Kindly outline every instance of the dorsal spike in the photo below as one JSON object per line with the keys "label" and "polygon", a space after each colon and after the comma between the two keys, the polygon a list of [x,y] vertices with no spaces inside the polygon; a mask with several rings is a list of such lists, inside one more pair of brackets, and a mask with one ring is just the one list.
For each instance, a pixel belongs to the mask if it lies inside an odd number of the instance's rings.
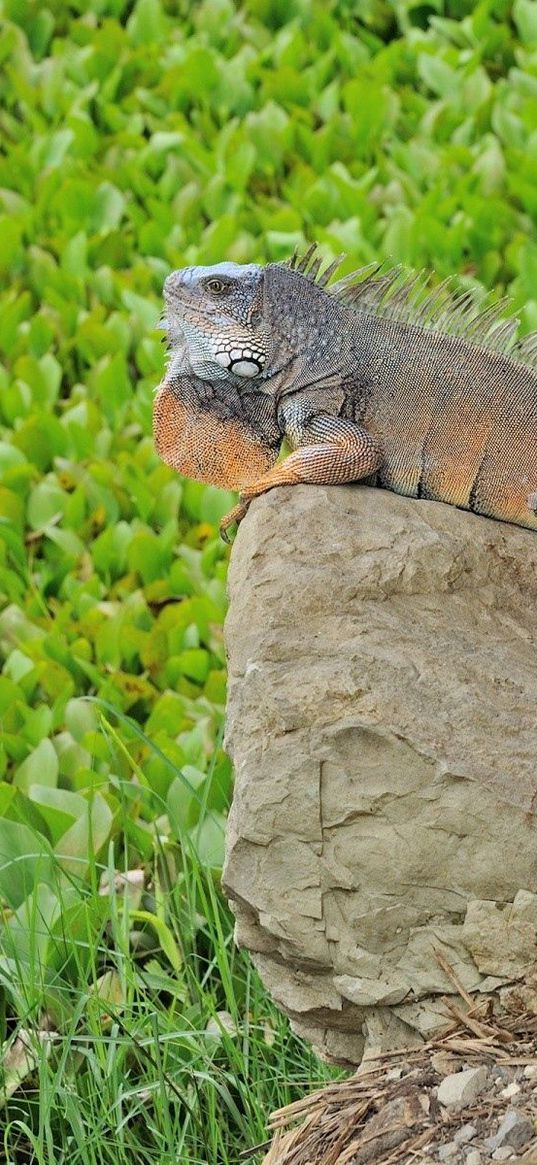
{"label": "dorsal spike", "polygon": [[317,281],[318,286],[324,288],[331,278],[341,265],[345,258],[345,254],[340,254],[326,267]]}
{"label": "dorsal spike", "polygon": [[523,363],[528,363],[537,367],[537,332],[533,332],[524,336],[515,343],[512,353],[515,359],[519,360]]}
{"label": "dorsal spike", "polygon": [[408,273],[400,265],[386,271],[384,264],[370,264],[327,288],[327,292],[356,310],[447,335],[456,336],[477,347],[499,352],[537,369],[537,332],[515,343],[519,320],[515,317],[503,317],[511,305],[508,297],[491,301],[491,296],[482,296],[478,289],[458,289],[455,277],[449,277],[436,286],[431,285],[431,275],[425,272]]}
{"label": "dorsal spike", "polygon": [[322,258],[316,254],[313,258],[306,272],[307,278],[312,282],[316,282],[318,273],[320,269],[322,262]]}
{"label": "dorsal spike", "polygon": [[295,265],[295,269],[302,274],[306,274],[311,260],[316,253],[317,247],[315,243],[312,243],[307,249],[300,259],[298,259]]}
{"label": "dorsal spike", "polygon": [[282,265],[303,275],[323,289],[345,259],[345,254],[339,255],[322,270],[323,258],[318,252],[317,244],[311,244],[301,256],[296,247],[292,255]]}
{"label": "dorsal spike", "polygon": [[409,272],[400,264],[390,268],[385,262],[372,262],[329,285],[329,281],[346,256],[340,256],[322,270],[322,260],[314,243],[301,255],[296,250],[285,266],[303,275],[330,295],[351,307],[357,312],[385,318],[462,339],[474,346],[501,353],[537,370],[537,331],[516,341],[519,318],[503,315],[511,307],[508,296],[495,300],[489,295],[484,297],[478,289],[461,287],[454,276],[449,276],[436,285],[431,284],[431,275],[425,271]]}

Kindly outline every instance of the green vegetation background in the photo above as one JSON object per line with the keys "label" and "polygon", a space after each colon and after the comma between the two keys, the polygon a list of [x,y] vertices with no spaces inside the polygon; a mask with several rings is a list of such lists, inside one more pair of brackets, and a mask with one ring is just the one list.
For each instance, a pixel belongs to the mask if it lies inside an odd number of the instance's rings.
{"label": "green vegetation background", "polygon": [[215,530],[230,495],[181,480],[156,460],[151,437],[151,400],[165,363],[157,324],[163,280],[173,266],[230,259],[241,262],[283,258],[304,241],[316,239],[327,257],[347,251],[346,270],[381,257],[462,277],[464,283],[510,292],[525,330],[537,327],[537,8],[533,1],[275,0],[135,1],[3,0],[0,33],[0,646],[3,660],[0,678],[0,1023],[4,1076],[0,1098],[0,1159],[16,1163],[121,1165],[125,1162],[236,1163],[240,1150],[264,1139],[266,1113],[329,1074],[287,1030],[243,956],[233,950],[231,918],[219,890],[224,820],[230,794],[230,768],[221,746],[225,677],[222,639],[227,553]]}

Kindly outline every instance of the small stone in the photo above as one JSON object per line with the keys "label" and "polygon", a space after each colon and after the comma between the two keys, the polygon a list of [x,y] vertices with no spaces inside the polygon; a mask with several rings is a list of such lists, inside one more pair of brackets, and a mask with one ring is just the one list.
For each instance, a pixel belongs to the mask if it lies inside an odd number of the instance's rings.
{"label": "small stone", "polygon": [[466,1155],[466,1165],[481,1165],[482,1160],[481,1153],[477,1149],[473,1149]]}
{"label": "small stone", "polygon": [[485,1142],[493,1151],[506,1146],[519,1150],[534,1136],[535,1130],[531,1121],[525,1116],[514,1108],[510,1108],[501,1122],[496,1134]]}
{"label": "small stone", "polygon": [[495,1150],[492,1155],[492,1159],[496,1161],[500,1161],[515,1160],[515,1156],[512,1149],[507,1146],[503,1146],[505,1147],[500,1147]]}
{"label": "small stone", "polygon": [[448,1075],[440,1083],[437,1094],[439,1102],[446,1107],[463,1107],[471,1103],[484,1089],[488,1082],[488,1071],[485,1066],[479,1067]]}
{"label": "small stone", "polygon": [[467,1144],[469,1142],[477,1135],[477,1128],[469,1123],[462,1126],[454,1135],[453,1140],[459,1145]]}
{"label": "small stone", "polygon": [[510,1099],[517,1095],[521,1090],[520,1086],[514,1081],[506,1087],[501,1090],[500,1095],[505,1098]]}
{"label": "small stone", "polygon": [[537,1079],[537,1063],[533,1063],[525,1066],[523,1074],[525,1078],[530,1080]]}
{"label": "small stone", "polygon": [[456,1155],[457,1151],[457,1146],[454,1142],[450,1142],[439,1147],[438,1152],[438,1161],[448,1161]]}
{"label": "small stone", "polygon": [[395,1081],[400,1080],[404,1073],[404,1070],[402,1066],[397,1066],[386,1072],[385,1079],[388,1081]]}
{"label": "small stone", "polygon": [[430,1095],[426,1093],[418,1094],[418,1101],[421,1108],[423,1112],[427,1115],[429,1114],[431,1105]]}
{"label": "small stone", "polygon": [[431,1057],[431,1064],[433,1068],[439,1075],[444,1076],[448,1074],[452,1069],[456,1067],[457,1063],[456,1057],[451,1054],[444,1051],[434,1053]]}

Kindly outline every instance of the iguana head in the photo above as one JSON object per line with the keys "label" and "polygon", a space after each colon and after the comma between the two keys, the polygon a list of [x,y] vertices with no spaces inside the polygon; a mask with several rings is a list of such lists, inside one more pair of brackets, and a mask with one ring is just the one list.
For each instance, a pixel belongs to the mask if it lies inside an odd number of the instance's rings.
{"label": "iguana head", "polygon": [[189,267],[175,271],[165,281],[166,324],[172,356],[170,370],[173,377],[175,351],[186,352],[191,370],[200,377],[213,380],[239,377],[251,379],[262,373],[268,359],[270,347],[269,334],[263,318],[263,269],[258,266],[223,262],[217,265]]}
{"label": "iguana head", "polygon": [[211,266],[188,267],[172,273],[165,282],[166,321],[171,357],[168,374],[170,380],[190,372],[206,382],[227,385],[236,392],[250,382],[251,389],[275,396],[343,375],[347,363],[352,311],[326,288],[328,278],[337,265],[337,261],[319,274],[320,259],[313,259],[311,247],[302,258],[270,263],[264,266],[226,262]]}

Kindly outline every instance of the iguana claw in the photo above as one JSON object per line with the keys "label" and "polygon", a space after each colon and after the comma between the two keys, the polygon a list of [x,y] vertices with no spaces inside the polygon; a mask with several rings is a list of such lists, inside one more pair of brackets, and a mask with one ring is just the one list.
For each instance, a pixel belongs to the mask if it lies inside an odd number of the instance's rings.
{"label": "iguana claw", "polygon": [[220,520],[219,527],[220,535],[224,542],[230,545],[231,541],[227,532],[230,526],[236,524],[238,526],[246,514],[250,504],[249,500],[239,501],[233,509]]}

